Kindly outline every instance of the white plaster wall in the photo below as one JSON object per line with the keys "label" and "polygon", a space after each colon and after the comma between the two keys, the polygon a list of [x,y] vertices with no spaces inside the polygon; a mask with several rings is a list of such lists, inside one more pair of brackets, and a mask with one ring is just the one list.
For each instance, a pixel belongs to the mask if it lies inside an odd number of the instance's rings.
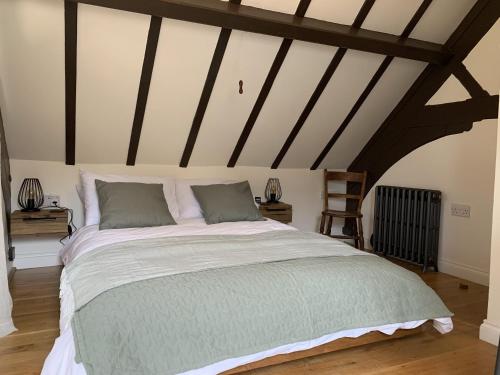
{"label": "white plaster wall", "polygon": [[[471,131],[457,135],[446,137],[419,148],[405,157],[388,170],[376,184],[435,189],[442,191],[442,207],[439,263],[440,271],[487,285],[489,281],[490,259],[491,217],[492,213],[496,146],[497,119],[476,123]],[[486,91],[493,95],[498,93],[500,86],[500,21],[498,21],[464,60],[464,64]],[[469,95],[456,78],[451,76],[430,100],[427,104],[432,105],[468,99]],[[372,229],[374,196],[372,190],[368,195],[363,206],[366,237],[371,236]],[[466,218],[451,216],[451,203],[471,205],[471,218]]]}
{"label": "white plaster wall", "polygon": [[[447,273],[486,285],[488,284],[489,274],[491,223],[496,145],[497,119],[476,123],[470,132],[446,137],[428,144],[409,154],[390,168],[378,182],[377,185],[401,186],[440,190],[442,195],[441,227],[438,265],[441,271]],[[370,237],[373,228],[374,190],[373,188],[366,197],[363,206],[364,221],[366,236]],[[471,216],[467,218],[451,216],[451,203],[471,205]]]}
{"label": "white plaster wall", "polygon": [[[3,199],[0,199],[0,273],[0,337],[7,335],[15,330],[11,316],[12,306],[12,300],[10,294],[8,283],[8,277],[9,263],[5,255],[6,253],[6,238],[4,218],[4,206]],[[0,198],[2,195],[2,188],[0,183]]]}
{"label": "white plaster wall", "polygon": [[[293,226],[306,231],[317,231],[322,204],[321,196],[322,186],[322,171],[313,171],[301,169],[293,169],[273,170],[261,167],[239,167],[231,169],[224,167],[200,167],[180,168],[176,166],[156,165],[137,165],[133,167],[109,164],[85,164],[77,166],[68,166],[61,162],[18,160],[13,159],[11,163],[12,185],[12,210],[17,209],[17,193],[24,177],[34,177],[39,178],[45,193],[51,193],[60,195],[62,205],[73,209],[75,214],[75,224],[80,228],[83,224],[83,208],[77,194],[75,186],[79,183],[79,169],[86,169],[97,173],[159,176],[160,175],[187,178],[203,178],[218,177],[239,180],[249,180],[254,196],[264,196],[264,191],[267,180],[271,177],[279,177],[283,192],[282,201],[293,204]],[[28,268],[58,264],[58,252],[61,247],[56,238],[38,237],[30,240],[13,240],[16,248],[16,258],[13,264],[18,268]]]}
{"label": "white plaster wall", "polygon": [[491,230],[491,251],[489,293],[487,318],[480,328],[480,338],[483,340],[498,346],[500,334],[500,132],[498,132],[496,140],[497,149],[496,156],[495,181],[494,185],[493,212]]}

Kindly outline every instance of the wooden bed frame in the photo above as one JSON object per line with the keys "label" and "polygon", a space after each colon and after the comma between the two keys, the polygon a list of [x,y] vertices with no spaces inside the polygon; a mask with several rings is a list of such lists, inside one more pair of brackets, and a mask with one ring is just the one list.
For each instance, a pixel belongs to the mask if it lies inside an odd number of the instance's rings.
{"label": "wooden bed frame", "polygon": [[399,329],[391,335],[387,335],[379,332],[371,332],[356,338],[342,338],[307,350],[299,351],[287,354],[282,354],[274,356],[258,361],[237,367],[222,373],[224,375],[237,374],[252,370],[293,361],[306,358],[338,351],[351,348],[362,346],[374,343],[397,339],[423,333],[426,326],[433,324],[429,321],[418,327],[413,329]]}

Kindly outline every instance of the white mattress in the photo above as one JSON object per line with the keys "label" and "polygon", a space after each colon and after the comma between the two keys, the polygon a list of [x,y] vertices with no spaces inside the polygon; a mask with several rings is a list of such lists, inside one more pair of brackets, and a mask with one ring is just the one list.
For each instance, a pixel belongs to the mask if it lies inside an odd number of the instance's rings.
{"label": "white mattress", "polygon": [[[202,218],[179,221],[179,225],[149,228],[120,229],[99,231],[96,225],[81,228],[61,251],[61,257],[65,266],[81,255],[103,245],[136,239],[170,236],[205,235],[210,234],[252,234],[278,230],[296,230],[292,227],[272,220],[253,222],[224,223],[207,226]],[[293,343],[250,355],[229,359],[198,369],[186,372],[185,374],[216,374],[235,367],[279,354],[284,354],[312,348],[330,342],[339,338],[348,337],[354,338],[373,331],[377,331],[391,335],[398,329],[411,329],[420,326],[425,320],[416,321],[397,323],[381,326],[361,328],[337,332],[308,341]],[[75,349],[70,321],[73,314],[73,304],[71,292],[66,283],[62,282],[60,295],[61,299],[60,336],[56,341],[52,350],[46,360],[41,375],[86,375],[83,365],[75,362]],[[451,318],[434,319],[434,326],[440,333],[447,333],[453,329]]]}

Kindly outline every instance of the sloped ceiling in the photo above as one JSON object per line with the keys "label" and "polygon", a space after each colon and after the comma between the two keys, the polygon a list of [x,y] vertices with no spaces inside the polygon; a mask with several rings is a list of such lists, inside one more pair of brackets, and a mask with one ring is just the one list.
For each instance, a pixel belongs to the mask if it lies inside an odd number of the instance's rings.
{"label": "sloped ceiling", "polygon": [[[0,0],[0,96],[11,158],[65,161],[64,1],[60,0]],[[76,128],[76,163],[125,163],[127,155],[151,16],[87,5],[78,4],[78,17]],[[181,158],[221,29],[216,27],[163,18],[136,161],[142,163],[178,165]],[[189,163],[190,166],[227,164],[282,42],[282,38],[233,30],[228,43]],[[238,160],[236,165],[271,166],[337,50],[335,47],[294,40]],[[283,168],[309,168],[325,145],[339,127],[386,56],[360,51],[348,50],[279,166]],[[347,168],[427,64],[396,57],[321,164],[324,168]],[[445,42],[474,4],[475,0],[434,0],[410,35],[414,38],[439,43]],[[375,2],[362,26],[366,29],[400,35],[421,4],[421,0],[380,0]],[[348,25],[351,25],[363,4],[363,0],[312,0],[305,16]],[[299,0],[243,0],[241,4],[294,14]],[[243,81],[243,94],[239,93],[239,80]]]}

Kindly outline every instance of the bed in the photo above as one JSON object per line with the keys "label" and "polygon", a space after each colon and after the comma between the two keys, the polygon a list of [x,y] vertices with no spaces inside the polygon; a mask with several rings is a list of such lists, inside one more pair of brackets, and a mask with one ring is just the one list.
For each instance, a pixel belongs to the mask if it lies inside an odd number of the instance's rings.
{"label": "bed", "polygon": [[452,330],[451,314],[436,294],[416,275],[381,258],[322,235],[299,231],[291,226],[263,218],[255,205],[249,182],[214,179],[181,180],[168,177],[143,177],[100,175],[81,171],[81,196],[85,211],[85,226],[77,231],[60,252],[64,267],[61,277],[61,294],[60,335],[45,362],[42,375],[210,374],[233,373],[356,345],[404,335],[430,321],[441,334]]}
{"label": "bed", "polygon": [[[384,283],[394,276],[396,282],[401,284],[402,280],[396,279],[407,276],[414,284],[422,281],[415,275],[378,257],[357,250],[339,241],[328,239],[333,245],[329,251],[318,253],[318,248],[301,252],[296,249],[288,252],[286,239],[289,235],[295,241],[295,235],[300,232],[289,226],[271,220],[251,222],[225,223],[213,225],[206,225],[202,219],[190,219],[179,222],[178,226],[165,226],[152,228],[132,229],[119,229],[99,231],[96,225],[87,226],[81,229],[61,253],[65,266],[61,281],[61,310],[60,327],[61,333],[45,363],[42,374],[69,374],[74,375],[142,373],[157,373],[158,363],[148,368],[149,364],[143,362],[151,359],[139,360],[140,365],[149,369],[142,372],[135,370],[126,371],[119,366],[115,368],[107,366],[104,372],[95,367],[88,371],[92,366],[88,364],[84,365],[75,361],[76,348],[74,335],[75,331],[74,319],[75,315],[75,296],[82,301],[76,303],[78,307],[90,305],[107,294],[111,290],[119,290],[124,287],[116,284],[116,280],[104,280],[110,271],[109,264],[117,265],[116,275],[120,275],[120,267],[130,267],[131,262],[136,262],[138,258],[141,266],[133,272],[135,276],[126,281],[127,285],[133,285],[149,280],[161,280],[166,277],[178,287],[186,284],[190,289],[198,280],[190,278],[186,279],[186,275],[194,275],[232,269],[233,273],[221,273],[214,276],[221,278],[228,278],[235,277],[239,280],[243,271],[256,272],[252,267],[259,267],[263,265],[272,265],[280,267],[288,263],[300,261],[299,267],[307,269],[318,267],[317,259],[321,259],[320,263],[330,260],[363,259],[375,259],[396,272],[394,275],[386,274]],[[432,320],[435,328],[442,333],[449,332],[452,328],[451,315],[431,289],[427,290],[425,285],[420,285],[427,294],[423,297],[419,295],[414,297],[422,298],[435,307],[427,311],[420,311],[404,321],[377,321],[384,324],[370,324],[365,326],[349,327],[349,322],[341,322],[345,328],[319,335],[315,337],[309,335],[308,325],[304,326],[306,331],[291,338],[278,334],[283,340],[290,342],[276,342],[269,344],[274,346],[263,348],[260,343],[249,345],[258,348],[253,352],[238,351],[234,352],[227,358],[221,358],[219,354],[215,355],[216,360],[212,363],[203,362],[206,358],[210,358],[213,353],[204,354],[196,357],[194,362],[197,367],[188,368],[190,362],[185,358],[174,363],[171,369],[164,373],[209,374],[215,374],[280,354],[296,352],[316,347],[340,338],[349,337],[358,337],[371,332],[381,332],[389,335],[400,329],[412,329],[418,327],[428,320]],[[167,276],[158,274],[150,265],[142,264],[145,258],[141,255],[133,261],[115,256],[123,251],[125,246],[129,246],[128,253],[144,252],[144,240],[147,247],[153,243],[157,244],[167,238],[175,241],[180,244],[190,243],[180,251],[190,250],[188,257],[176,255],[166,262],[171,263],[172,259],[177,259],[176,266],[181,269],[169,271]],[[257,238],[259,245],[265,247],[273,242],[285,244],[284,248],[261,252],[252,256],[248,250],[254,248],[246,246],[241,246],[241,254],[233,259],[230,264],[222,264],[215,260],[213,250],[207,249],[198,250],[192,242],[194,238],[206,240],[210,238],[216,238],[228,244],[236,243],[238,237],[248,242],[253,242],[252,238]],[[72,288],[79,287],[73,279],[83,277],[96,281],[100,284],[110,283],[111,286],[76,296]],[[75,268],[71,267],[80,259],[91,260],[100,254],[109,254],[114,253],[111,257],[111,263],[104,262],[107,271],[104,275],[84,261]],[[210,339],[204,341],[197,337],[191,332],[184,334],[176,333],[173,337],[187,341],[195,342],[181,348],[192,348],[193,352],[185,357],[194,357],[194,352],[200,349],[196,343],[203,343],[221,344]],[[92,330],[96,331],[90,341],[94,340],[102,334],[100,324],[113,325],[114,315],[96,323]],[[399,294],[401,301],[412,306],[410,310],[419,308],[413,305],[410,297]],[[229,302],[252,303],[253,298],[262,298],[258,295],[244,298],[243,302],[237,298]],[[125,354],[117,350],[98,360],[96,366],[110,356],[120,356]],[[206,301],[198,301],[206,306],[218,293],[216,284],[212,285],[213,296]],[[278,329],[291,330],[296,322],[281,325],[274,321]],[[221,250],[220,242],[215,246],[221,253],[223,258],[228,256],[230,250]],[[96,353],[82,353],[83,349],[79,347],[79,360]],[[196,262],[190,262],[194,254],[205,251],[206,255],[199,256]],[[379,291],[377,298],[384,298],[392,293]],[[217,321],[217,328],[213,331],[219,333],[225,324]],[[294,300],[286,297],[276,303],[289,303]],[[248,320],[260,312],[255,310],[254,314],[248,314],[243,318]],[[96,311],[92,311],[89,316],[82,318],[94,320]],[[377,280],[363,279],[369,285],[377,284]],[[128,366],[138,358],[128,358],[125,362]],[[228,335],[231,340],[245,340],[241,337]],[[156,346],[147,340],[139,345]],[[193,312],[189,308],[185,311],[187,316],[192,316]],[[236,286],[232,285],[225,292],[235,291]],[[138,331],[137,335],[143,334],[151,327]],[[292,319],[307,318],[307,315],[298,315]],[[145,266],[148,271],[142,275],[141,268]],[[112,302],[121,296],[109,296]],[[258,340],[259,334],[252,336],[251,340]],[[68,271],[73,272],[77,269],[77,273],[70,277]],[[201,325],[209,324],[209,320],[202,320]],[[113,327],[107,334],[112,335],[116,327]],[[348,299],[353,296],[348,292],[344,298]],[[81,327],[77,327],[78,335],[82,334]],[[125,342],[128,346],[131,341],[127,336]],[[202,333],[209,336],[210,328]],[[180,277],[184,277],[178,284],[175,280]],[[203,282],[214,282],[210,277]],[[324,295],[327,291],[321,289],[320,293]],[[272,318],[267,324],[273,325]],[[234,324],[242,324],[241,319]],[[310,306],[303,311],[308,313]],[[131,356],[133,353],[126,353],[125,356]],[[114,342],[117,338],[112,338],[110,342]],[[176,351],[175,345],[170,350]],[[313,237],[305,239],[309,242]],[[229,324],[230,329],[236,329]],[[276,272],[272,268],[269,272]],[[332,248],[335,254],[330,253]],[[259,313],[266,314],[265,310]],[[173,246],[169,241],[168,246]],[[127,269],[127,274],[132,270]],[[241,287],[244,292],[249,292]],[[144,314],[143,310],[138,314]],[[255,329],[260,328],[257,324]],[[313,254],[308,253],[315,250]],[[167,297],[173,299],[172,295]],[[418,304],[423,301],[419,299]],[[274,310],[271,315],[276,314]],[[395,290],[396,293],[403,293]]]}

